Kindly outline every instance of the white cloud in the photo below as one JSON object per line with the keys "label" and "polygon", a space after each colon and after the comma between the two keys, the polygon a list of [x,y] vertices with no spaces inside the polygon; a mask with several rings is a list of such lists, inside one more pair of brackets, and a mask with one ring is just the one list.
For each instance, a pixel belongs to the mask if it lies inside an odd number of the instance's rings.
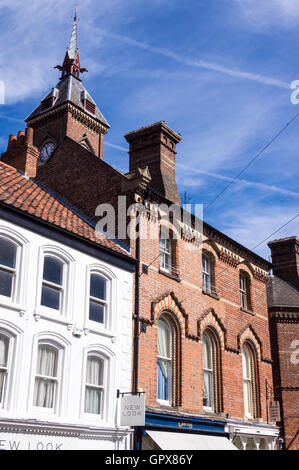
{"label": "white cloud", "polygon": [[273,24],[282,27],[293,27],[298,25],[299,13],[299,0],[231,0],[239,6],[241,11],[250,25],[258,29],[266,27]]}

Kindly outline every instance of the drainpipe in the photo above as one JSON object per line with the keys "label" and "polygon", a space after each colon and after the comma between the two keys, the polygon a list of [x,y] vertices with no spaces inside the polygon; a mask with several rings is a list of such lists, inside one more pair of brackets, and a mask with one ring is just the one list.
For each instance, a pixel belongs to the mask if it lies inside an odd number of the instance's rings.
{"label": "drainpipe", "polygon": [[[139,351],[139,329],[140,315],[139,308],[140,286],[140,237],[138,236],[136,240],[136,251],[135,258],[137,259],[135,275],[135,312],[134,345],[134,359],[133,363],[134,371],[133,393],[137,395],[138,391],[138,373]],[[138,427],[135,427],[134,438],[134,450],[140,450],[140,446],[139,431]]]}

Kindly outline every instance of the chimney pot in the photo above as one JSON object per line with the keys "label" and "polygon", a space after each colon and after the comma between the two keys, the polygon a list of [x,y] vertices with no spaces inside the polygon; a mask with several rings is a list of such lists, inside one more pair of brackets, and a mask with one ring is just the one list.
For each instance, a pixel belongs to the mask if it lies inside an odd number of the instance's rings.
{"label": "chimney pot", "polygon": [[23,131],[19,131],[18,134],[17,138],[17,142],[19,145],[23,145],[25,142],[25,132]]}
{"label": "chimney pot", "polygon": [[15,147],[16,145],[17,140],[17,136],[15,135],[11,135],[10,134],[7,148],[7,152],[8,151]]}
{"label": "chimney pot", "polygon": [[33,128],[29,127],[27,127],[25,131],[25,140],[26,144],[34,145],[33,144]]}

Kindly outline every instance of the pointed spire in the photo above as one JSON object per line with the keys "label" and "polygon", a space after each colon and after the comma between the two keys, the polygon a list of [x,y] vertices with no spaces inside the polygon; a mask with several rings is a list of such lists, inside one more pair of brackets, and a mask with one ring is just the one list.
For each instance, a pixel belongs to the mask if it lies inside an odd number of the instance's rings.
{"label": "pointed spire", "polygon": [[81,68],[80,64],[79,51],[77,45],[77,20],[78,22],[77,4],[75,7],[75,15],[73,20],[73,24],[72,33],[69,46],[66,53],[64,61],[62,66],[57,64],[56,68],[62,72],[61,79],[64,79],[66,76],[71,75],[80,80],[80,74],[88,71],[86,68]]}
{"label": "pointed spire", "polygon": [[74,58],[78,50],[77,43],[77,22],[78,18],[77,9],[77,5],[75,5],[75,14],[73,22],[72,34],[71,36],[69,48],[68,47],[69,56],[72,60]]}

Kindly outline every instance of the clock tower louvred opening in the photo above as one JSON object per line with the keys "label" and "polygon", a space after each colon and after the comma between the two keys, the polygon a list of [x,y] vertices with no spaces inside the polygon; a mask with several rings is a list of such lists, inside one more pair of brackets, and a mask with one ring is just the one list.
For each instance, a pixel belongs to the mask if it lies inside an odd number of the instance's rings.
{"label": "clock tower louvred opening", "polygon": [[[66,136],[78,142],[82,142],[83,136],[88,137],[89,147],[89,151],[101,159],[103,159],[104,147],[104,137],[110,127],[97,105],[83,85],[81,78],[86,69],[81,67],[79,53],[77,37],[78,27],[77,7],[74,16],[70,42],[62,65],[58,65],[54,68],[60,70],[61,74],[59,81],[45,97],[41,101],[34,111],[30,114],[26,120],[27,126],[34,129],[34,145],[41,151],[51,138],[57,148]],[[45,150],[43,151],[44,161],[40,164],[44,164],[50,159],[45,157]],[[49,147],[48,151],[55,151]]]}

